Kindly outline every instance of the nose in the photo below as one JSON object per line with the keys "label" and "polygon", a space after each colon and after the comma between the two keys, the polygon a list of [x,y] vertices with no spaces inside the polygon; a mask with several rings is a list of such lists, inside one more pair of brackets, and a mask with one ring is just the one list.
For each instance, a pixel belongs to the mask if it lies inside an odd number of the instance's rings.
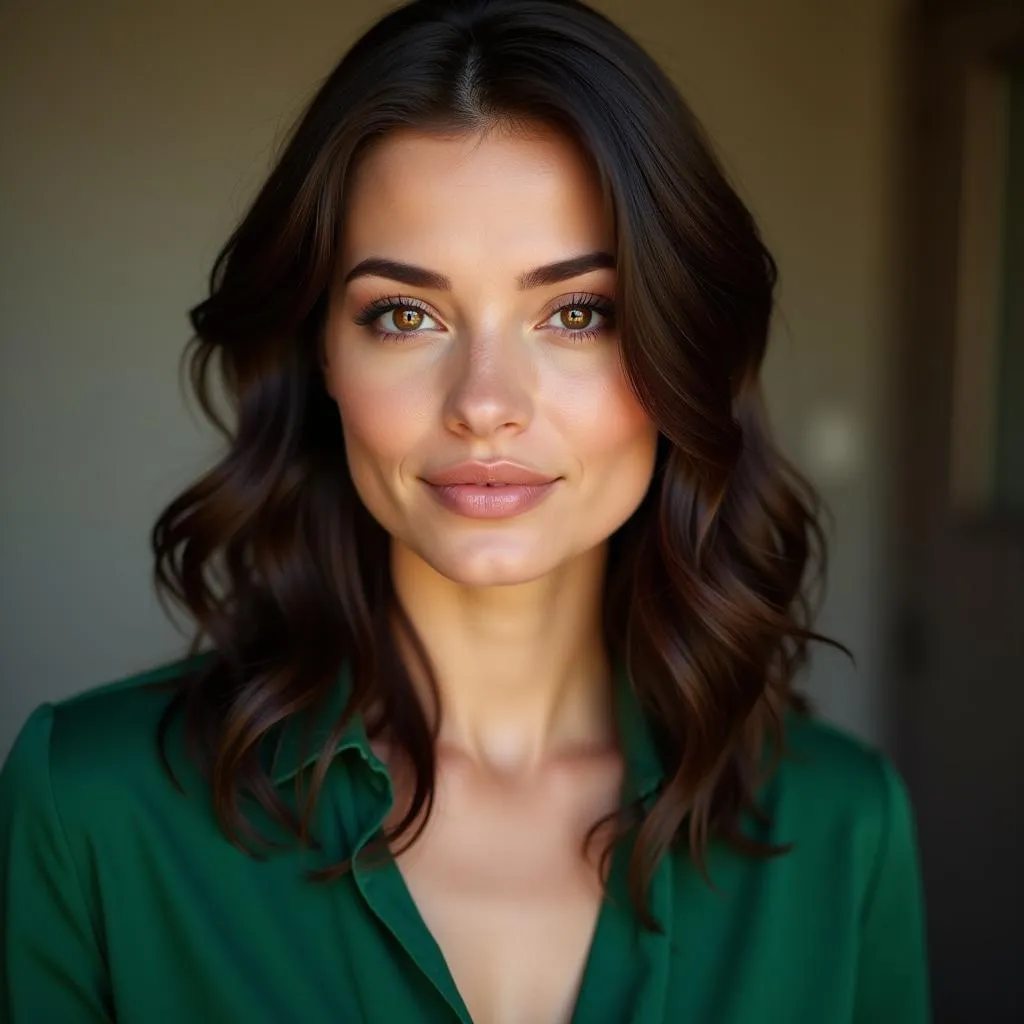
{"label": "nose", "polygon": [[533,413],[533,399],[537,370],[524,342],[501,332],[479,333],[452,351],[453,369],[444,408],[445,427],[462,437],[488,438],[499,434],[521,432],[529,423]]}

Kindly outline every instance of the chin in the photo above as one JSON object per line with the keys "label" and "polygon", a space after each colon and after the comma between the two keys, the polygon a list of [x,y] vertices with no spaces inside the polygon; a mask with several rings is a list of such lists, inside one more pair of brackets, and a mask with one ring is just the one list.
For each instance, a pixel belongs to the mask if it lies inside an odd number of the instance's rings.
{"label": "chin", "polygon": [[458,585],[472,587],[508,586],[527,583],[542,577],[557,568],[557,562],[541,561],[534,552],[484,548],[469,552],[435,552],[425,551],[420,554],[435,571]]}

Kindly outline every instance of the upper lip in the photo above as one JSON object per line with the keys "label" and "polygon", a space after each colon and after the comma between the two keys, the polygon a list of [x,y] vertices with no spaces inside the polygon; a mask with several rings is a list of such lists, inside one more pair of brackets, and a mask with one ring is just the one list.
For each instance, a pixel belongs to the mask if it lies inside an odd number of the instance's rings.
{"label": "upper lip", "polygon": [[557,478],[509,461],[497,461],[491,462],[469,461],[443,468],[424,477],[427,482],[436,485],[483,484],[536,485],[549,483]]}

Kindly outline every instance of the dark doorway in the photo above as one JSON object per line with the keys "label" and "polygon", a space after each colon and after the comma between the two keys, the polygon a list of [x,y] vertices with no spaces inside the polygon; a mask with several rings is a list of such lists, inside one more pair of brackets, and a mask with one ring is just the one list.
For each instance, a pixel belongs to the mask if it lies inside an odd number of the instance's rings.
{"label": "dark doorway", "polygon": [[[1024,382],[1014,360],[996,351],[995,344],[1024,346],[1014,314],[1024,293],[1024,280],[1006,259],[1007,233],[985,232],[986,217],[1005,226],[1010,198],[1003,196],[997,217],[978,152],[1002,121],[1003,85],[1024,62],[1024,0],[919,3],[906,27],[908,69],[901,212],[906,243],[901,295],[896,531],[893,551],[899,583],[893,688],[896,754],[915,801],[925,877],[936,1024],[1006,1024],[1024,1022],[1024,509],[1012,501],[1017,481],[1005,471],[1006,454],[1021,440],[995,435],[1024,421]],[[1009,168],[1009,144],[994,150]],[[998,187],[1024,189],[1024,182],[1007,182],[1004,174]]]}

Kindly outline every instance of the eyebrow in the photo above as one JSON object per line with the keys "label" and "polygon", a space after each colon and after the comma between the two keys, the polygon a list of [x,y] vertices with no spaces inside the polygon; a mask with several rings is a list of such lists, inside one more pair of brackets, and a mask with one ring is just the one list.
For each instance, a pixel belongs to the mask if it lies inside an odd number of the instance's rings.
{"label": "eyebrow", "polygon": [[[442,291],[452,291],[451,279],[438,272],[411,264],[379,257],[371,257],[361,261],[348,272],[344,280],[344,285],[361,276],[380,276],[412,286]],[[615,269],[615,257],[608,252],[596,251],[541,266],[523,273],[517,279],[517,288],[524,290],[554,284],[583,274],[596,269]]]}

